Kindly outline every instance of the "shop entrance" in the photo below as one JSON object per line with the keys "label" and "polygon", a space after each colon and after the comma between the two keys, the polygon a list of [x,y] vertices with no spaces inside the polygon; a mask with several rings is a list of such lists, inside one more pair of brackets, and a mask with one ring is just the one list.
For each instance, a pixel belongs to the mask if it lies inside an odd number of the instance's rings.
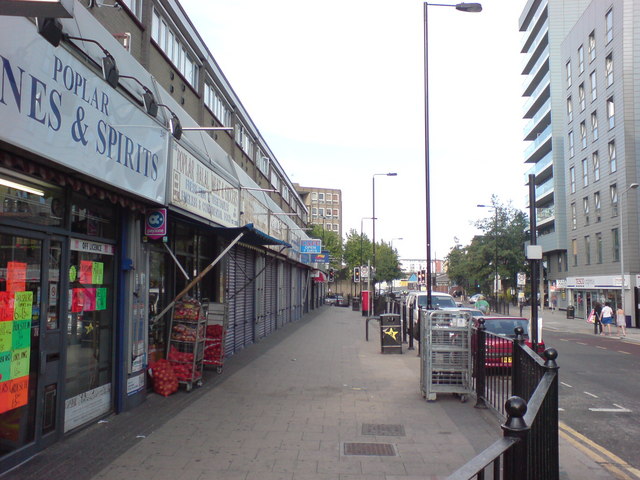
{"label": "shop entrance", "polygon": [[60,305],[64,305],[61,284],[65,280],[60,274],[64,258],[64,239],[4,228],[0,230],[0,471],[6,470],[56,440],[61,434],[60,422],[61,414],[60,396],[62,376],[61,369],[61,358]]}

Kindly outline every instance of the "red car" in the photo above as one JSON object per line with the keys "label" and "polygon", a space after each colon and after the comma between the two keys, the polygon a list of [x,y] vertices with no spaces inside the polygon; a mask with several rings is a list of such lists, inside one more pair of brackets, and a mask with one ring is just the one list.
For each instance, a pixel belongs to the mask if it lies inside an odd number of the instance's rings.
{"label": "red car", "polygon": [[[525,344],[531,348],[532,346],[529,336],[529,319],[522,317],[499,317],[483,317],[484,321],[485,331],[489,334],[485,336],[486,341],[485,368],[510,368],[512,364],[512,342],[515,337],[515,328],[520,327],[523,329],[523,335],[525,340]],[[545,349],[544,343],[540,341],[537,347],[537,352],[542,353]],[[476,328],[479,324],[479,319],[474,317],[474,325]],[[474,339],[473,345],[477,344]]]}

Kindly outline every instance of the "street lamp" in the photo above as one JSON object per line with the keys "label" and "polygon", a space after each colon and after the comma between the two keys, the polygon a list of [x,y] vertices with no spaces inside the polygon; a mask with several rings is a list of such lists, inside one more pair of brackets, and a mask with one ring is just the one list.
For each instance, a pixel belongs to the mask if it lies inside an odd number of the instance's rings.
{"label": "street lamp", "polygon": [[638,188],[639,184],[637,183],[631,183],[620,195],[620,225],[619,229],[620,247],[621,280],[621,307],[624,313],[626,319],[625,300],[625,294],[624,287],[625,283],[624,270],[624,257],[623,238],[624,240],[623,229],[624,221],[623,219],[624,205],[622,205],[622,198],[629,190]]}
{"label": "street lamp", "polygon": [[495,212],[495,222],[494,233],[495,251],[494,266],[495,270],[494,283],[495,310],[497,311],[498,305],[498,209],[496,205],[488,205],[478,204],[477,207],[482,208],[493,208]]}
{"label": "street lamp", "polygon": [[426,259],[427,265],[426,272],[427,294],[427,309],[432,310],[431,283],[431,238],[430,215],[430,190],[429,145],[429,96],[428,61],[428,6],[442,6],[453,7],[460,11],[473,13],[483,11],[480,3],[437,4],[424,2],[424,88],[425,118],[425,186],[426,208]]}
{"label": "street lamp", "polygon": [[373,268],[375,271],[376,261],[376,257],[375,234],[375,222],[376,218],[375,213],[375,176],[397,176],[397,173],[394,172],[386,173],[373,174],[372,179],[372,204],[373,208],[372,217],[373,223],[372,232],[373,252],[372,259]]}

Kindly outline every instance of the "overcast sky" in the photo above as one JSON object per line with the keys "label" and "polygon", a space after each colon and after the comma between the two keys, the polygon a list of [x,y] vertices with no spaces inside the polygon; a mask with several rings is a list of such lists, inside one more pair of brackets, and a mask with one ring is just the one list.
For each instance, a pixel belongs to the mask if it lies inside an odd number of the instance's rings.
{"label": "overcast sky", "polygon": [[[396,171],[397,177],[375,176],[376,240],[392,241],[402,258],[425,258],[424,88],[423,3],[416,0],[325,0],[318,2],[299,0],[180,0],[229,82],[291,180],[305,186],[339,188],[343,194],[343,232],[360,229],[362,218],[372,216],[372,175]],[[526,0],[484,0],[482,13],[464,13],[448,7],[429,6],[429,71],[432,259],[445,257],[457,239],[465,246],[477,232],[471,224],[480,218],[492,217],[492,211],[475,206],[490,203],[492,195],[524,211],[526,198],[522,109],[521,38],[517,23]],[[371,220],[364,220],[364,231],[371,238]]]}

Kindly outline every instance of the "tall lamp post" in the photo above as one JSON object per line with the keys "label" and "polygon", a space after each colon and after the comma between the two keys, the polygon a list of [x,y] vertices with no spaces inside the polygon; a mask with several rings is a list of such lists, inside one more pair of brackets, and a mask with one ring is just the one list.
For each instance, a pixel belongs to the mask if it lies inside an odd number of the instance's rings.
{"label": "tall lamp post", "polygon": [[623,241],[624,237],[623,233],[624,219],[623,221],[624,206],[622,202],[623,197],[629,190],[638,188],[639,184],[637,183],[631,183],[620,195],[620,223],[619,227],[620,249],[621,280],[621,306],[623,311],[626,319],[625,300],[625,293],[624,289],[625,285],[624,268],[624,245]]}
{"label": "tall lamp post", "polygon": [[497,312],[498,304],[498,241],[498,213],[499,211],[496,205],[488,205],[478,204],[477,207],[482,208],[490,208],[494,209],[495,213],[494,239],[495,245],[494,270],[495,268],[494,277],[494,292],[495,304],[494,308]]}
{"label": "tall lamp post", "polygon": [[424,5],[424,92],[425,114],[425,186],[426,208],[426,257],[427,309],[431,310],[432,306],[431,287],[432,287],[431,270],[431,242],[430,213],[430,178],[429,155],[429,89],[428,66],[428,6],[440,6],[453,7],[460,11],[476,13],[482,11],[482,7],[480,3],[439,4],[425,2]]}

